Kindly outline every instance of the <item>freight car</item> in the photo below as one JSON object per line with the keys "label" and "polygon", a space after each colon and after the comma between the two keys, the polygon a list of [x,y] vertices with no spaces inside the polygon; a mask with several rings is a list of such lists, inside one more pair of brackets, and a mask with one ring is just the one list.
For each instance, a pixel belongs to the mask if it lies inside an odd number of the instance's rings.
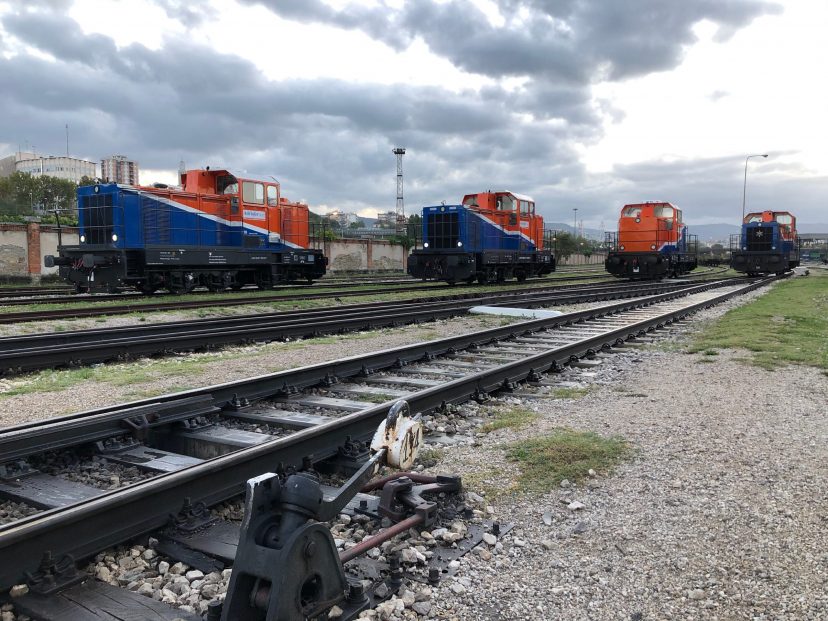
{"label": "freight car", "polygon": [[58,256],[45,256],[46,267],[58,266],[60,275],[80,292],[96,289],[116,290],[120,287],[133,287],[145,293],[163,289],[176,293],[185,293],[200,285],[218,291],[254,284],[264,288],[290,281],[310,282],[324,275],[327,262],[321,251],[309,248],[309,210],[307,205],[290,201],[281,196],[280,184],[273,179],[259,179],[209,167],[203,170],[189,170],[180,174],[181,188],[173,188],[157,184],[152,187],[134,187],[110,183],[78,188],[79,245],[60,245]]}
{"label": "freight car", "polygon": [[734,270],[752,275],[774,273],[780,275],[800,264],[800,249],[796,226],[796,218],[787,211],[764,211],[760,213],[751,213],[745,216],[740,234],[731,235],[731,266]]}
{"label": "freight car", "polygon": [[625,205],[622,209],[619,221],[617,234],[607,234],[607,242],[609,250],[605,263],[606,270],[615,277],[635,279],[653,279],[677,276],[691,271],[698,266],[698,248],[697,237],[689,234],[682,220],[682,210],[668,202],[654,201]]}
{"label": "freight car", "polygon": [[439,280],[452,284],[462,281],[470,283],[476,280],[480,283],[500,282],[513,278],[522,281],[529,277],[547,275],[555,270],[555,258],[552,251],[547,248],[553,232],[543,230],[543,218],[535,213],[535,201],[530,197],[507,191],[486,192],[465,195],[460,205],[441,205],[424,207],[422,211],[423,248],[414,250],[408,258],[408,273],[417,278]]}

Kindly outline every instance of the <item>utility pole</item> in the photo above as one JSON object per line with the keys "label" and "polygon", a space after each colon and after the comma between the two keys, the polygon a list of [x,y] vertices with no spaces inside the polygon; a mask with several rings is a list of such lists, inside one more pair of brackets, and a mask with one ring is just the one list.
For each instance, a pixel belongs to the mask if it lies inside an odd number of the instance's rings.
{"label": "utility pole", "polygon": [[396,184],[396,232],[402,235],[405,231],[405,218],[403,192],[403,177],[402,158],[406,151],[404,147],[398,147],[391,150],[396,156],[397,165]]}
{"label": "utility pole", "polygon": [[68,159],[69,155],[69,125],[67,124],[65,125],[66,135],[66,156]]}
{"label": "utility pole", "polygon": [[578,208],[573,208],[574,214],[574,215],[573,238],[577,237],[578,228],[577,221],[577,214]]}

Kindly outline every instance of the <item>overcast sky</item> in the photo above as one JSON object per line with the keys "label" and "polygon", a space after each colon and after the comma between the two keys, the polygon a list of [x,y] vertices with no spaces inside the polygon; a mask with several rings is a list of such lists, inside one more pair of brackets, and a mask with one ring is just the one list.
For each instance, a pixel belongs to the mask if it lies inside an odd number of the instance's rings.
{"label": "overcast sky", "polygon": [[394,208],[396,194],[394,145],[408,148],[404,160],[406,212],[443,201],[457,203],[465,192],[506,188],[533,196],[547,221],[572,222],[574,207],[586,226],[611,228],[623,203],[660,198],[681,206],[689,223],[739,222],[745,155],[766,152],[770,157],[749,160],[747,209],[786,208],[805,222],[828,222],[828,89],[824,64],[828,54],[828,2],[815,0],[203,0],[197,4],[174,0],[0,0],[0,157],[32,144],[40,154],[65,153],[65,123],[70,125],[70,153],[96,161],[115,152],[139,161],[142,182],[172,181],[181,158],[190,167],[219,166],[276,176],[286,197],[306,200],[317,211],[341,208],[367,215]]}

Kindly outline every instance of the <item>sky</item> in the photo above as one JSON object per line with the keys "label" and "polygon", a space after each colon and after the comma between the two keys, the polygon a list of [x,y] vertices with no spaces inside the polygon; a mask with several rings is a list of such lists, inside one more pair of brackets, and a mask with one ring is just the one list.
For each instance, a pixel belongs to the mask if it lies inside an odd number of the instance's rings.
{"label": "sky", "polygon": [[532,196],[547,222],[573,222],[574,208],[586,227],[612,229],[622,204],[665,199],[681,207],[689,224],[738,223],[741,214],[746,155],[769,154],[748,161],[747,210],[788,209],[804,223],[828,223],[828,88],[823,65],[828,53],[828,3],[814,0],[317,0],[204,0],[197,4],[174,0],[0,0],[0,158],[28,145],[43,154],[65,154],[68,123],[71,155],[94,160],[120,153],[140,163],[142,183],[173,182],[181,159],[189,168],[220,167],[279,179],[284,197],[306,201],[319,213],[339,208],[372,217],[396,206],[396,161],[391,149],[403,145],[406,213],[418,212],[423,205],[458,202],[465,193],[504,188]]}

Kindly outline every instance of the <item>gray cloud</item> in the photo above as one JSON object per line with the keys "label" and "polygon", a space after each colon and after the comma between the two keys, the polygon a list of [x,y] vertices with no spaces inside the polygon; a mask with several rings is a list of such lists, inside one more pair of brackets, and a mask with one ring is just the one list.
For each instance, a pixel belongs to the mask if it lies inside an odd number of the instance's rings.
{"label": "gray cloud", "polygon": [[[658,33],[659,42],[646,43],[611,32],[612,20],[589,17],[595,5],[584,2],[501,2],[508,26],[493,29],[470,4],[458,0],[440,5],[422,0],[407,3],[401,12],[363,9],[341,15],[319,1],[279,1],[278,14],[290,19],[319,21],[364,30],[400,49],[427,30],[442,33],[441,53],[464,68],[488,64],[470,57],[477,53],[492,59],[490,75],[529,75],[528,85],[516,91],[490,85],[479,92],[458,93],[435,87],[354,83],[333,79],[267,81],[252,63],[232,55],[218,53],[192,38],[169,40],[156,52],[136,43],[119,49],[108,36],[83,35],[79,25],[56,10],[8,13],[2,20],[6,44],[12,37],[57,58],[56,63],[25,53],[0,60],[0,135],[14,145],[27,141],[43,152],[62,152],[64,122],[71,125],[72,152],[96,159],[117,152],[136,158],[143,168],[175,169],[181,157],[191,166],[213,165],[276,175],[287,196],[333,207],[392,209],[395,195],[393,145],[405,145],[406,198],[410,210],[442,200],[456,201],[467,192],[489,188],[508,188],[533,195],[549,221],[569,221],[572,206],[589,220],[604,217],[609,227],[622,203],[656,197],[672,200],[683,206],[689,218],[714,216],[739,195],[740,158],[669,163],[649,162],[617,168],[608,175],[590,176],[580,163],[572,142],[598,140],[603,114],[622,116],[609,101],[591,103],[589,86],[597,71],[622,76],[674,64],[700,15],[722,24],[742,24],[771,5],[728,2],[684,9],[663,30],[678,40],[664,45],[669,36]],[[520,36],[515,36],[516,54],[510,58],[505,40],[515,35],[514,14],[524,5],[543,19],[527,31],[524,51]],[[815,212],[821,202],[813,182],[786,185],[792,199]],[[664,16],[659,3],[635,5],[650,19],[629,17],[623,28],[652,27]],[[772,182],[757,172],[751,179],[751,201],[767,205]],[[191,19],[174,0],[162,0],[161,5],[183,23]],[[554,62],[544,64],[544,55],[559,49]],[[636,54],[656,54],[658,60],[637,59]],[[483,45],[488,36],[496,45]]]}

